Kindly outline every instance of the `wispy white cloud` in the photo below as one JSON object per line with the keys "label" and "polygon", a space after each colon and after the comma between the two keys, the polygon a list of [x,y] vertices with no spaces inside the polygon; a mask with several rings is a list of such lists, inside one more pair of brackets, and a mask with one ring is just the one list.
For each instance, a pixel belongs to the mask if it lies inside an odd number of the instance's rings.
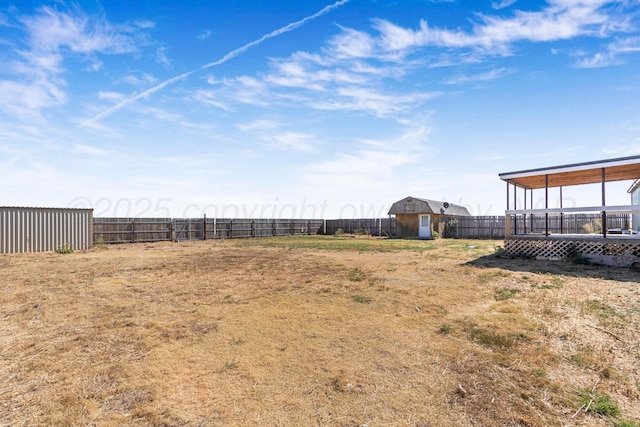
{"label": "wispy white cloud", "polygon": [[237,124],[236,128],[253,140],[259,142],[269,149],[296,152],[316,152],[320,143],[319,138],[314,134],[307,132],[294,131],[286,129],[287,125],[280,121],[275,119],[260,118],[246,123]]}
{"label": "wispy white cloud", "polygon": [[134,20],[134,25],[142,29],[148,29],[155,28],[156,25],[155,22],[148,20],[136,20],[135,22]]}
{"label": "wispy white cloud", "polygon": [[613,43],[609,45],[609,50],[615,53],[640,52],[640,37],[627,37],[618,39]]}
{"label": "wispy white cloud", "polygon": [[502,0],[499,2],[492,2],[492,7],[495,9],[503,9],[508,7],[515,3],[518,0]]}
{"label": "wispy white cloud", "polygon": [[[272,59],[270,72],[259,76],[245,76],[225,81],[227,91],[218,93],[219,99],[244,94],[236,99],[256,105],[265,106],[276,100],[300,103],[318,110],[364,112],[379,117],[403,117],[403,113],[439,95],[437,90],[414,89],[399,94],[400,83],[405,76],[425,67],[455,66],[480,62],[485,55],[509,55],[517,42],[546,42],[564,40],[585,35],[601,37],[613,31],[616,20],[615,12],[605,8],[607,0],[551,0],[543,10],[535,12],[514,11],[510,17],[477,15],[478,20],[469,31],[430,27],[425,21],[420,21],[418,29],[405,28],[382,19],[373,20],[374,33],[339,26],[340,32],[331,38],[317,53],[297,52],[286,58]],[[483,73],[459,73],[438,82],[447,86],[491,81],[510,73],[502,66]],[[615,55],[582,58],[582,66],[600,66],[612,63]],[[432,47],[444,49],[429,53],[434,59],[421,58],[422,54]],[[513,1],[505,0],[496,5],[502,8],[512,5]],[[629,51],[636,45],[629,41]]]}
{"label": "wispy white cloud", "polygon": [[430,27],[426,21],[421,21],[418,30],[404,28],[385,20],[375,20],[375,26],[381,35],[381,46],[387,50],[405,50],[427,46],[481,49],[497,54],[508,53],[513,43],[524,40],[534,42],[561,40],[583,35],[603,35],[609,33],[618,16],[608,16],[608,11],[601,8],[608,2],[604,0],[588,0],[576,1],[554,0],[549,2],[549,6],[540,11],[535,12],[515,11],[512,17],[503,17],[484,15],[478,15],[480,22],[473,25],[472,31],[442,29]]}
{"label": "wispy white cloud", "polygon": [[171,67],[171,62],[167,54],[167,53],[169,49],[163,46],[161,46],[156,49],[156,61],[167,68]]}
{"label": "wispy white cloud", "polygon": [[157,82],[157,80],[152,74],[141,72],[143,73],[132,73],[125,75],[122,79],[122,81],[128,84],[139,86],[153,84]]}
{"label": "wispy white cloud", "polygon": [[78,152],[95,156],[104,156],[108,154],[109,153],[105,150],[100,149],[95,147],[84,144],[76,144],[75,147]]}
{"label": "wispy white cloud", "polygon": [[273,148],[301,152],[312,152],[316,151],[317,139],[314,135],[306,133],[287,131],[282,133],[276,134],[269,138]]}
{"label": "wispy white cloud", "polygon": [[438,94],[423,92],[425,93],[415,92],[403,95],[397,94],[384,94],[372,88],[346,87],[338,89],[338,96],[332,99],[319,99],[311,101],[311,105],[318,109],[336,111],[363,111],[379,117],[392,117],[413,108],[418,104],[434,98]]}
{"label": "wispy white cloud", "polygon": [[0,109],[4,110],[8,114],[20,117],[31,117],[39,114],[40,109],[47,107],[51,107],[66,102],[67,97],[63,89],[64,85],[60,82],[52,82],[44,78],[39,78],[28,82],[6,81],[0,81],[0,97],[2,101],[0,104]]}
{"label": "wispy white cloud", "polygon": [[574,64],[579,68],[596,68],[607,67],[613,65],[617,65],[621,63],[612,52],[599,52],[587,57],[583,57]]}
{"label": "wispy white cloud", "polygon": [[116,26],[101,18],[92,18],[78,10],[66,12],[61,12],[45,6],[39,9],[36,15],[23,17],[22,21],[29,36],[29,45],[33,53],[39,53],[56,52],[63,48],[68,48],[71,52],[84,53],[100,52],[107,53],[128,53],[136,50],[135,41],[131,36],[131,29],[123,26]]}
{"label": "wispy white cloud", "polygon": [[98,95],[99,99],[104,100],[114,101],[118,101],[124,98],[127,95],[116,92],[102,91],[98,93]]}
{"label": "wispy white cloud", "polygon": [[472,74],[462,75],[457,75],[444,79],[441,83],[448,85],[453,85],[466,84],[494,80],[503,76],[509,72],[504,68],[495,68],[483,73]]}
{"label": "wispy white cloud", "polygon": [[18,21],[26,36],[23,46],[16,47],[14,51],[15,58],[12,62],[10,68],[17,78],[11,80],[0,81],[0,96],[3,100],[0,107],[9,114],[23,116],[38,115],[41,109],[65,103],[67,99],[63,63],[67,55],[75,55],[85,59],[89,65],[85,70],[95,70],[100,68],[101,63],[93,54],[119,54],[130,53],[136,50],[137,34],[131,27],[114,25],[102,18],[90,17],[78,9],[63,11],[44,6],[36,10],[35,14],[19,17]]}
{"label": "wispy white cloud", "polygon": [[94,57],[95,58],[91,58],[90,63],[89,62],[85,68],[84,66],[84,71],[92,72],[96,72],[102,69],[103,65],[102,61]]}
{"label": "wispy white cloud", "polygon": [[303,105],[317,110],[334,111],[364,112],[378,117],[397,118],[404,112],[436,96],[438,92],[422,90],[411,90],[401,94],[398,90],[400,86],[392,83],[399,82],[414,65],[409,60],[398,64],[396,56],[388,55],[378,47],[380,41],[365,33],[341,27],[341,33],[331,38],[325,47],[321,47],[318,53],[296,52],[287,58],[275,58],[270,61],[270,72],[253,76],[242,76],[224,81],[225,88],[216,93],[220,99],[228,99],[232,102],[243,102],[264,107],[276,103],[285,103],[291,105]]}
{"label": "wispy white cloud", "polygon": [[[428,144],[428,140],[430,129],[424,125],[413,128],[409,128],[395,138],[375,140],[362,140],[360,146],[351,152],[336,153],[334,158],[306,165],[303,180],[300,185],[301,189],[311,194],[319,189],[330,188],[336,190],[342,188],[350,194],[357,190],[367,190],[380,189],[394,185],[393,178],[398,169],[420,162],[423,155],[431,150]],[[350,183],[345,188],[344,183]]]}
{"label": "wispy white cloud", "polygon": [[247,123],[242,123],[235,126],[240,130],[244,132],[253,131],[268,131],[279,128],[281,125],[280,123],[274,120],[262,119],[258,119]]}
{"label": "wispy white cloud", "polygon": [[202,41],[206,40],[211,36],[212,32],[209,30],[204,30],[197,36],[198,40]]}
{"label": "wispy white cloud", "polygon": [[577,67],[584,68],[597,68],[615,65],[620,65],[626,62],[625,57],[629,54],[640,52],[640,37],[626,37],[617,39],[613,42],[607,45],[605,49],[590,55],[585,54],[582,52],[576,64]]}
{"label": "wispy white cloud", "polygon": [[196,73],[225,63],[239,55],[260,44],[269,39],[276,37],[294,30],[306,24],[310,21],[318,18],[347,3],[350,0],[339,0],[315,13],[270,32],[255,40],[229,52],[220,59],[206,64],[197,69],[183,73],[160,83],[153,87],[132,96],[81,123],[80,128],[92,121],[98,121],[124,108],[140,99],[146,98],[159,91],[177,82],[187,78]]}
{"label": "wispy white cloud", "polygon": [[219,97],[220,91],[207,90],[198,90],[191,95],[194,100],[214,107],[229,112],[235,111],[235,109],[230,106],[224,101]]}
{"label": "wispy white cloud", "polygon": [[375,38],[364,31],[359,31],[349,28],[341,27],[341,33],[333,37],[329,42],[329,51],[334,58],[368,58],[376,55],[377,45]]}

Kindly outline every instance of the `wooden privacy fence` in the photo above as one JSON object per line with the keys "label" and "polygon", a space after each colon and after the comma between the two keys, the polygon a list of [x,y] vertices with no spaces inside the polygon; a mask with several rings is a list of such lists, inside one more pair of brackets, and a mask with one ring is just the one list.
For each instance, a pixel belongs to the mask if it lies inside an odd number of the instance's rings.
{"label": "wooden privacy fence", "polygon": [[[218,218],[93,218],[93,231],[94,241],[98,243],[119,243],[221,239],[320,234],[332,235],[346,233],[393,237],[396,233],[396,222],[394,217],[388,218],[323,220],[319,219],[242,219]],[[505,235],[505,216],[445,216],[433,227],[444,238],[475,239],[503,239]],[[601,216],[597,214],[563,215],[549,217],[549,232],[556,234],[585,234],[600,233],[602,229]],[[630,218],[628,214],[607,215],[607,229],[628,229],[630,225]],[[529,216],[526,220],[526,233],[540,233],[545,231],[545,216]],[[517,226],[519,234],[525,231],[525,222],[520,219]]]}
{"label": "wooden privacy fence", "polygon": [[395,218],[374,218],[372,219],[343,219],[325,220],[326,224],[324,234],[331,235],[339,234],[341,232],[345,233],[362,234],[376,236],[394,236],[396,231],[396,225]]}
{"label": "wooden privacy fence", "polygon": [[99,243],[122,243],[219,239],[318,234],[323,234],[324,220],[314,219],[309,220],[301,219],[256,219],[202,218],[94,218],[94,242]]}
{"label": "wooden privacy fence", "polygon": [[492,239],[503,239],[505,235],[505,216],[444,216],[440,218],[438,226],[441,237],[446,238]]}

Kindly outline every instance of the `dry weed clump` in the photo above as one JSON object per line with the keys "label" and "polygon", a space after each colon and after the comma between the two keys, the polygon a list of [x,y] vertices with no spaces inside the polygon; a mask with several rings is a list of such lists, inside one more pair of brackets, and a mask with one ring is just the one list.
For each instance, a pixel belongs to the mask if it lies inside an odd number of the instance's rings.
{"label": "dry weed clump", "polygon": [[458,241],[413,242],[362,238],[342,242],[338,237],[308,237],[105,246],[88,251],[0,256],[0,425],[191,426],[245,425],[538,426],[633,426],[640,422],[640,293],[636,271],[494,257],[494,242],[474,242],[473,248]]}

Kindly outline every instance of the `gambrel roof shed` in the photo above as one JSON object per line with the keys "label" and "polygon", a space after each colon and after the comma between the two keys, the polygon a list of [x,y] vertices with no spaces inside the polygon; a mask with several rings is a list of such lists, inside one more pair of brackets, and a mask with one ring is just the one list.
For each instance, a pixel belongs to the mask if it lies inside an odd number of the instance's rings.
{"label": "gambrel roof shed", "polygon": [[413,197],[407,197],[394,203],[391,207],[388,213],[389,215],[416,214],[430,214],[441,215],[464,216],[470,216],[470,214],[466,207],[449,203]]}

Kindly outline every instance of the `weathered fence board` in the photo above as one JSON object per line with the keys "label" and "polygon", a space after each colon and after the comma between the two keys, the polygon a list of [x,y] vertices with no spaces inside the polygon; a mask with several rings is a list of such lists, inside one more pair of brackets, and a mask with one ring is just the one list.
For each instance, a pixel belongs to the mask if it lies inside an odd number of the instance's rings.
{"label": "weathered fence board", "polygon": [[261,237],[318,234],[322,234],[324,227],[324,220],[288,219],[242,219],[220,218],[94,218],[94,234],[96,242],[105,243],[122,243],[168,241],[181,241],[215,239]]}
{"label": "weathered fence board", "polygon": [[453,217],[441,217],[439,225],[441,237],[446,238],[494,239],[502,239],[505,235],[505,216],[455,216]]}
{"label": "weathered fence board", "polygon": [[342,233],[347,233],[362,234],[376,236],[394,236],[396,232],[396,225],[395,218],[371,218],[367,219],[342,219],[326,220],[326,229],[324,234],[331,235]]}
{"label": "weathered fence board", "polygon": [[94,218],[93,226],[94,240],[97,243],[125,243],[142,242],[167,241],[172,239],[172,222],[171,218],[107,218],[102,217],[98,218]]}

